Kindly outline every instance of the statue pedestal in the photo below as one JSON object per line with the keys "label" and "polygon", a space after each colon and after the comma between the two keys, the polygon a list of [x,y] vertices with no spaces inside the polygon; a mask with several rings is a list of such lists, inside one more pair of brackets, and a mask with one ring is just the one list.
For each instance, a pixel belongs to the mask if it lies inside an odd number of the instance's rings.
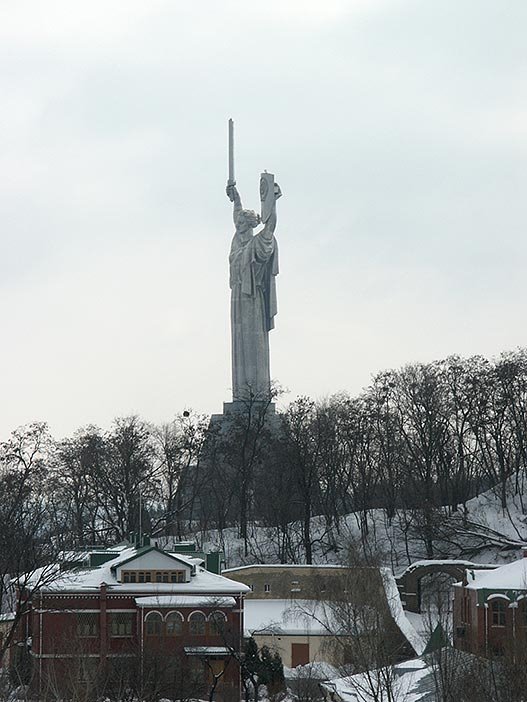
{"label": "statue pedestal", "polygon": [[253,401],[249,403],[241,400],[235,400],[235,401],[223,403],[223,415],[235,413],[245,413],[251,410],[251,412],[260,412],[265,411],[266,414],[275,414],[275,403],[270,403],[263,401]]}
{"label": "statue pedestal", "polygon": [[215,414],[211,415],[210,425],[216,425],[220,424],[226,427],[231,426],[234,419],[242,415],[246,415],[250,412],[253,417],[257,417],[265,413],[266,420],[269,419],[273,421],[276,416],[276,407],[275,403],[270,403],[263,401],[253,401],[249,403],[239,400],[223,403],[223,412],[220,414]]}

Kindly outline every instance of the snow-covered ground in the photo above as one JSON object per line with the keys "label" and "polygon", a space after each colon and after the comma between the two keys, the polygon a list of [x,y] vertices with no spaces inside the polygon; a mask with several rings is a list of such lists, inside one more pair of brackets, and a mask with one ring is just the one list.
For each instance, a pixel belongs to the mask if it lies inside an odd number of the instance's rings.
{"label": "snow-covered ground", "polygon": [[[343,702],[373,702],[380,699],[380,692],[382,688],[385,694],[381,699],[392,699],[407,702],[431,702],[436,699],[432,668],[420,657],[397,665],[390,669],[385,669],[333,679],[321,685],[329,693],[336,693]],[[391,697],[386,693],[388,688],[390,689]]]}
{"label": "snow-covered ground", "polygon": [[329,663],[321,661],[317,661],[304,665],[293,668],[284,667],[284,676],[287,680],[298,679],[327,680],[338,678],[342,673],[341,669],[334,666]]}

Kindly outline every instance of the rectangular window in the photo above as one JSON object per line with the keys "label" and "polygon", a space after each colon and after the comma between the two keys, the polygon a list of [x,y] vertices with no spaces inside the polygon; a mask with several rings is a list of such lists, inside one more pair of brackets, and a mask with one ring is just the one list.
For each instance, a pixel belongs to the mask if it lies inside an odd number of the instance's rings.
{"label": "rectangular window", "polygon": [[156,582],[159,583],[166,583],[170,582],[169,573],[167,572],[163,572],[157,571],[155,575],[156,577]]}
{"label": "rectangular window", "polygon": [[97,637],[99,634],[99,614],[97,613],[85,612],[77,613],[77,633],[79,637]]}
{"label": "rectangular window", "polygon": [[126,612],[117,612],[113,613],[110,613],[110,635],[113,637],[132,637],[132,631],[134,615],[135,614]]}
{"label": "rectangular window", "polygon": [[270,584],[266,583],[264,585],[264,591],[265,593],[269,593],[271,589],[270,586]]}
{"label": "rectangular window", "polygon": [[122,582],[127,583],[148,583],[152,582],[163,583],[182,583],[186,582],[185,577],[185,571],[123,571],[121,575]]}
{"label": "rectangular window", "polygon": [[492,626],[500,627],[505,626],[506,622],[506,603],[502,600],[494,600],[491,605]]}

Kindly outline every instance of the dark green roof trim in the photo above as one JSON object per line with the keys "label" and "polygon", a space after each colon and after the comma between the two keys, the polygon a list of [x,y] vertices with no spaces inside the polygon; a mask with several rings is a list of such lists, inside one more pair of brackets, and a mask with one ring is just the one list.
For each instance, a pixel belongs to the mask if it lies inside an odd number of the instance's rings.
{"label": "dark green roof trim", "polygon": [[493,595],[502,595],[507,597],[511,603],[517,601],[521,597],[525,597],[527,594],[527,589],[501,589],[495,588],[491,589],[487,588],[482,588],[477,590],[478,596],[478,605],[482,605],[486,603],[489,597]]}

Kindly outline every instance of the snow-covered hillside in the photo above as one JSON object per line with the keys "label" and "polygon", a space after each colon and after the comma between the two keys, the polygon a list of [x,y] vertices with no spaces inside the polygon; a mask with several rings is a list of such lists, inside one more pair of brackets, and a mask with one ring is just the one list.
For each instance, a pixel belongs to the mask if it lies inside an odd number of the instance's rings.
{"label": "snow-covered hillside", "polygon": [[[520,492],[514,496],[514,485],[511,483],[507,509],[503,511],[497,490],[491,489],[468,501],[464,510],[450,512],[445,509],[434,514],[434,558],[462,558],[484,563],[505,563],[517,558],[523,545],[527,544],[527,503]],[[340,518],[332,524],[327,524],[323,517],[312,518],[314,563],[345,563],[350,546],[375,558],[398,574],[412,561],[430,557],[420,534],[422,515],[419,510],[398,512],[390,521],[382,508],[368,511],[366,533],[364,513],[351,513]],[[205,549],[220,548],[224,551],[228,568],[257,562],[278,563],[279,544],[284,535],[277,528],[250,524],[247,546],[238,536],[236,528],[192,534]],[[303,562],[305,558],[301,543],[301,524],[293,523],[288,528],[290,562]]]}

